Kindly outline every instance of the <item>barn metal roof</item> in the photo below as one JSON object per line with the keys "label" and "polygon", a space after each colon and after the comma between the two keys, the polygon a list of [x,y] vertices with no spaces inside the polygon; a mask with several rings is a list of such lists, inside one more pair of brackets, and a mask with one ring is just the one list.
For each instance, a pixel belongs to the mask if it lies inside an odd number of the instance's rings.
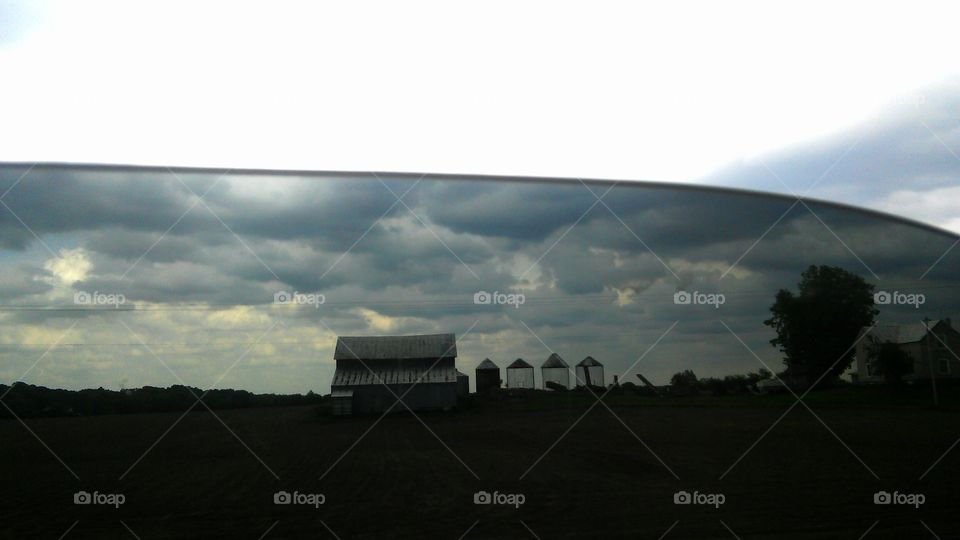
{"label": "barn metal roof", "polygon": [[373,360],[398,359],[422,359],[455,358],[457,354],[455,334],[446,334],[395,336],[343,337],[338,338],[334,355],[334,359],[350,359]]}
{"label": "barn metal roof", "polygon": [[512,369],[533,368],[533,366],[523,360],[519,358],[512,363],[506,369]]}
{"label": "barn metal roof", "polygon": [[558,354],[552,353],[544,363],[542,366],[544,368],[568,368],[569,366]]}
{"label": "barn metal roof", "polygon": [[602,367],[602,364],[600,363],[591,356],[588,356],[576,365],[579,367]]}
{"label": "barn metal roof", "polygon": [[371,369],[337,369],[332,383],[332,387],[390,384],[411,384],[419,382],[419,384],[444,383],[456,383],[457,377],[457,369],[448,366],[444,367],[436,366],[432,369],[422,368],[382,368],[371,366]]}
{"label": "barn metal roof", "polygon": [[479,364],[476,368],[478,370],[498,370],[499,372],[499,367],[488,358]]}

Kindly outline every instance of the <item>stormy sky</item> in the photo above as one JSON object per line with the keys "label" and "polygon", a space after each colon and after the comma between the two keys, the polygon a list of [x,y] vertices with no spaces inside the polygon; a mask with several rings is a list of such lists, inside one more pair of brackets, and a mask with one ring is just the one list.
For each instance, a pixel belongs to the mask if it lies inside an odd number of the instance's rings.
{"label": "stormy sky", "polygon": [[[681,368],[703,376],[743,373],[764,367],[737,339],[741,339],[774,370],[783,367],[762,322],[778,288],[795,288],[800,272],[810,264],[835,264],[861,275],[884,290],[926,294],[924,306],[883,306],[883,321],[911,321],[957,315],[960,251],[949,250],[956,237],[889,218],[818,203],[797,204],[792,198],[656,185],[534,181],[386,174],[308,175],[214,171],[11,165],[0,168],[0,265],[0,299],[4,330],[0,347],[0,378],[63,388],[161,386],[178,383],[246,389],[258,392],[329,392],[335,336],[455,332],[458,336],[458,368],[469,373],[486,356],[503,366],[519,356],[538,366],[554,351],[573,364],[590,354],[606,365],[608,378],[623,373],[659,339],[659,343],[623,378],[634,381],[638,372],[660,384]],[[481,291],[524,295],[522,306],[477,304],[474,296]],[[725,296],[721,306],[675,304],[678,290]],[[273,295],[280,292],[323,295],[323,303],[277,304]]]}
{"label": "stormy sky", "polygon": [[[761,367],[737,336],[774,369],[781,366],[763,322],[776,289],[793,286],[809,264],[838,264],[887,290],[926,294],[923,307],[885,306],[884,321],[956,316],[956,287],[960,224],[960,74],[955,58],[955,19],[949,2],[907,10],[895,5],[812,3],[791,11],[762,2],[590,6],[489,3],[482,8],[446,2],[246,5],[227,3],[145,6],[106,0],[85,3],[0,1],[0,219],[0,381],[19,380],[65,388],[187,384],[282,392],[328,391],[334,336],[446,332],[460,335],[460,367],[466,371],[488,356],[502,366],[519,356],[538,366],[553,350],[573,364],[589,354],[607,365],[608,378],[622,373],[655,342],[634,370],[661,384],[676,370],[692,368],[701,376],[753,371]],[[721,307],[674,305],[677,290],[726,295]],[[899,215],[942,231],[811,201],[797,202],[798,195]],[[282,291],[324,295],[322,306],[274,305],[273,295]],[[524,294],[520,307],[473,304],[480,291]],[[757,190],[783,198],[691,189],[690,184]],[[50,163],[141,165],[150,169],[66,167]],[[75,303],[86,296],[124,302],[116,307]],[[499,175],[500,179],[446,176],[457,174]],[[575,179],[620,179],[617,185]],[[294,171],[354,171],[322,175]]]}

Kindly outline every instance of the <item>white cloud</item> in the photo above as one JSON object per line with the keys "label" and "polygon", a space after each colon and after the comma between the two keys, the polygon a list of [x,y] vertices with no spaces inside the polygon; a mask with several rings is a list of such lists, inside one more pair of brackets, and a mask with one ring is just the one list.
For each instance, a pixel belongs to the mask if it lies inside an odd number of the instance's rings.
{"label": "white cloud", "polygon": [[925,191],[898,190],[877,198],[874,204],[877,208],[895,215],[918,217],[926,222],[935,224],[960,234],[960,185]]}
{"label": "white cloud", "polygon": [[48,259],[44,264],[44,268],[53,274],[53,285],[63,287],[70,287],[76,282],[85,280],[93,266],[86,251],[82,248],[77,248],[73,249],[61,249],[59,252],[59,257]]}
{"label": "white cloud", "polygon": [[950,4],[914,9],[863,4],[816,3],[791,11],[765,2],[589,5],[487,3],[481,8],[433,1],[401,6],[388,3],[288,4],[276,9],[215,3],[179,8],[134,6],[122,1],[51,6],[20,39],[0,48],[0,68],[12,83],[1,89],[5,129],[0,134],[0,159],[359,170],[381,170],[624,178],[690,181],[739,158],[830,134],[867,118],[882,107],[949,73],[954,64]]}

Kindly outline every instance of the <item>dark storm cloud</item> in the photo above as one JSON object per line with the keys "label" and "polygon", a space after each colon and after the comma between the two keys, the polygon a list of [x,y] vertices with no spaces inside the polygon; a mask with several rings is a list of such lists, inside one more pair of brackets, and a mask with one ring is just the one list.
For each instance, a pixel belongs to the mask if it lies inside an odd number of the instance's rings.
{"label": "dark storm cloud", "polygon": [[[412,179],[383,178],[397,195],[412,187],[406,198],[408,210],[375,178],[344,180],[228,177],[214,184],[217,175],[181,174],[184,184],[166,173],[147,173],[137,180],[128,172],[41,170],[35,170],[11,190],[8,200],[21,218],[39,233],[83,232],[83,246],[94,253],[101,281],[85,285],[109,286],[109,277],[129,273],[127,286],[148,301],[252,302],[279,283],[301,290],[329,289],[351,284],[374,292],[387,284],[441,294],[487,283],[507,285],[511,276],[502,268],[512,255],[525,253],[527,265],[542,256],[538,266],[566,294],[591,294],[617,287],[641,291],[661,279],[676,280],[654,255],[670,266],[670,259],[732,261],[750,249],[738,266],[755,271],[794,271],[815,256],[823,263],[850,263],[851,254],[834,232],[876,272],[918,269],[949,246],[950,238],[924,243],[914,241],[918,232],[908,227],[876,226],[881,222],[865,214],[809,203],[816,216],[799,204],[789,211],[792,200],[724,192],[617,185],[605,198],[606,205],[589,206],[597,199],[580,183],[566,184],[424,180],[415,186]],[[6,212],[0,228],[3,238],[20,237],[17,248],[24,248],[29,233]],[[213,213],[199,205],[191,191],[202,194],[209,189],[205,198]],[[2,169],[8,187],[22,171]],[[758,246],[749,246],[779,219]],[[263,181],[254,194],[242,188]],[[598,195],[607,187],[589,184]],[[685,270],[669,268],[679,276]]]}
{"label": "dark storm cloud", "polygon": [[0,302],[6,303],[44,293],[50,290],[51,285],[37,277],[47,275],[46,271],[40,267],[24,263],[16,263],[12,264],[3,264],[3,272],[0,272]]}
{"label": "dark storm cloud", "polygon": [[[578,220],[596,200],[586,187],[578,184],[555,184],[543,182],[473,181],[464,180],[452,182],[428,182],[424,190],[422,202],[430,211],[430,217],[436,223],[457,232],[527,241],[541,241],[553,232],[563,227],[568,227]],[[592,186],[598,195],[607,188],[603,186]],[[455,200],[458,204],[449,204]],[[589,216],[583,219],[593,219]]]}
{"label": "dark storm cloud", "polygon": [[[611,185],[603,183],[523,183],[460,181],[438,183],[428,189],[422,201],[431,220],[454,230],[486,237],[523,241],[510,245],[517,247],[556,238],[577,222],[577,230],[588,229],[596,223],[599,230],[592,240],[594,246],[629,251],[645,250],[644,242],[657,253],[672,254],[709,244],[747,239],[753,241],[786,212],[794,201],[786,198],[681,188],[647,187],[640,189],[634,184],[618,184],[611,189],[600,204],[590,190],[600,197]],[[786,223],[803,216],[803,212],[790,212],[781,219]]]}
{"label": "dark storm cloud", "polygon": [[[230,178],[240,183],[262,184],[268,192],[256,198],[229,191],[215,198],[211,207],[239,235],[277,239],[306,239],[319,248],[335,251],[345,250],[378,219],[404,213],[407,209],[396,200],[414,185],[412,181],[386,179],[382,183],[371,175],[344,179],[336,183],[334,190],[321,178],[305,178],[290,183],[278,178],[234,176]],[[401,199],[408,205],[415,207],[419,193],[415,187]],[[289,183],[285,189],[270,190],[271,184]],[[371,230],[368,234],[377,235],[378,230]]]}
{"label": "dark storm cloud", "polygon": [[[57,167],[38,166],[33,168],[2,166],[0,170],[0,193],[6,193],[3,201],[11,209],[0,214],[0,245],[9,249],[22,249],[33,240],[32,234],[21,224],[21,220],[37,234],[58,233],[95,230],[108,227],[137,231],[163,232],[184,215],[191,202],[191,190],[168,175],[138,175],[124,171],[89,171],[79,172]],[[198,213],[185,215],[177,225],[181,233],[197,232],[204,226],[205,218]],[[213,178],[187,179],[193,189],[203,191],[204,185],[212,184]]]}
{"label": "dark storm cloud", "polygon": [[[440,278],[462,262],[479,266],[510,249],[528,248],[531,256],[545,250],[580,219],[563,244],[608,249],[624,253],[647,253],[647,247],[665,258],[753,241],[779,219],[781,223],[766,236],[776,243],[813,215],[800,204],[784,216],[793,200],[724,192],[616,186],[604,200],[612,212],[598,204],[584,216],[595,198],[580,184],[424,180],[404,197],[411,209],[393,204],[396,198],[375,179],[297,179],[272,193],[269,187],[253,197],[236,186],[258,181],[251,177],[229,177],[213,186],[216,175],[181,174],[186,186],[165,173],[135,176],[126,172],[79,172],[36,169],[10,191],[5,201],[37,234],[85,232],[84,247],[110,258],[131,263],[153,246],[144,257],[148,264],[180,262],[227,266],[248,279],[264,279],[265,265],[280,275],[297,273],[285,264],[290,259],[296,268],[312,267],[297,278],[305,286],[312,286],[306,275],[322,274],[345,249],[380,278],[387,271],[411,276],[406,284]],[[810,203],[810,207],[827,226],[855,235],[878,222],[867,215]],[[30,234],[6,211],[0,224],[2,238],[18,238],[12,247],[23,249]],[[22,170],[2,167],[0,186],[9,187]],[[412,180],[386,179],[398,195],[413,185]],[[212,187],[204,198],[214,213],[197,204],[192,192],[201,193]],[[882,252],[891,261],[907,260],[888,249]],[[260,264],[243,245],[243,239],[266,264]],[[589,184],[598,195],[607,186]]]}
{"label": "dark storm cloud", "polygon": [[[115,229],[117,236],[112,243],[102,236],[95,239],[95,246],[118,257],[138,258],[165,231],[172,238],[184,237],[201,238],[205,244],[224,240],[234,232],[244,236],[281,240],[304,239],[330,250],[345,250],[378,218],[406,211],[388,188],[400,196],[412,182],[387,181],[382,184],[373,178],[345,180],[337,184],[335,192],[325,189],[330,183],[314,178],[295,179],[211,174],[172,173],[161,170],[139,173],[115,169],[97,170],[39,166],[35,168],[0,166],[0,193],[8,191],[4,201],[16,215],[6,211],[0,215],[0,242],[6,248],[23,249],[34,238],[18,221],[17,216],[38,234]],[[244,184],[257,187],[256,197],[236,192],[236,186]],[[414,207],[418,194],[414,189],[403,201]],[[151,251],[147,256],[163,259],[164,251]],[[133,238],[136,232],[152,234],[149,238]],[[380,232],[372,229],[368,234],[376,236]]]}

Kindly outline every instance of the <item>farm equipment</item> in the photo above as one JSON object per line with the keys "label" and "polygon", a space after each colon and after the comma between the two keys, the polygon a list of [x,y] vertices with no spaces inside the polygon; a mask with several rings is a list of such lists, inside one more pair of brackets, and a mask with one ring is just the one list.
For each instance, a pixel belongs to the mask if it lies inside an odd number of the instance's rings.
{"label": "farm equipment", "polygon": [[638,373],[637,376],[640,380],[652,393],[658,397],[663,397],[659,389],[654,385],[646,378],[641,374]]}

